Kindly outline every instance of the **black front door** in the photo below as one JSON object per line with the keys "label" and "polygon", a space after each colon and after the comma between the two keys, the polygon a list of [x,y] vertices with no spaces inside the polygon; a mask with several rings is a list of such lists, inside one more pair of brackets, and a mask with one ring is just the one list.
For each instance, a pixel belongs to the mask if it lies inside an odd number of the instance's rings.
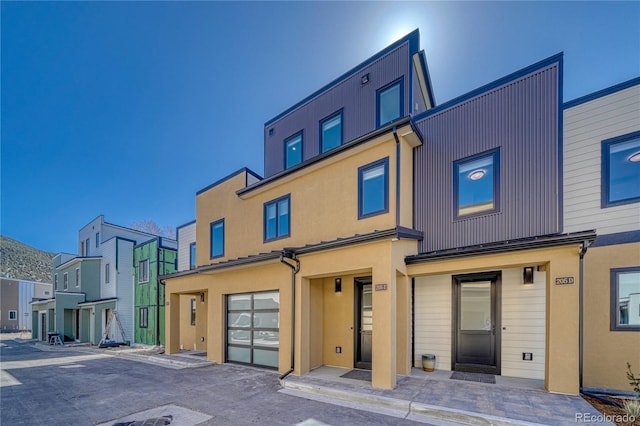
{"label": "black front door", "polygon": [[356,352],[355,367],[365,369],[371,369],[372,357],[372,334],[373,330],[372,315],[373,308],[372,303],[372,290],[371,277],[355,278],[356,292],[356,342]]}
{"label": "black front door", "polygon": [[500,272],[455,276],[453,280],[453,290],[455,299],[453,370],[500,374],[500,363],[499,344],[500,338],[499,327],[500,317],[497,303],[499,292]]}

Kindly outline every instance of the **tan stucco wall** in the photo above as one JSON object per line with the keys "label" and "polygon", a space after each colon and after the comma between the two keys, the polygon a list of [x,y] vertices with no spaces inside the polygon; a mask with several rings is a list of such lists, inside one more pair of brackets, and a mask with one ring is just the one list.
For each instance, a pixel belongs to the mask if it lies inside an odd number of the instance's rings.
{"label": "tan stucco wall", "polygon": [[[488,271],[527,266],[541,266],[541,270],[546,270],[547,278],[546,298],[547,304],[546,316],[545,367],[545,388],[552,392],[571,394],[578,394],[579,390],[579,284],[579,245],[575,244],[556,248],[525,250],[508,253],[477,256],[407,265],[408,272],[412,276],[433,275]],[[576,284],[568,285],[555,285],[555,277],[573,276]]]}
{"label": "tan stucco wall", "polygon": [[583,384],[587,387],[604,388],[628,391],[632,390],[626,376],[626,362],[630,363],[636,375],[640,374],[640,331],[610,331],[611,280],[609,271],[613,268],[640,266],[640,243],[625,244],[590,248],[584,258],[584,269],[585,273],[584,286],[585,291],[584,300],[584,341]]}

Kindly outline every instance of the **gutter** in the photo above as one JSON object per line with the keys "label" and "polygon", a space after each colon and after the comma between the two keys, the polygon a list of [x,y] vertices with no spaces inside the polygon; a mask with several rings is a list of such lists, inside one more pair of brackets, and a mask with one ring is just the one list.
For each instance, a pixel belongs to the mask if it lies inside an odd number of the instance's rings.
{"label": "gutter", "polygon": [[[296,275],[300,269],[300,261],[296,258],[295,252],[286,249],[281,252],[279,259],[281,263],[290,267],[292,271],[291,286],[292,299],[291,300],[291,313],[292,311],[291,320],[291,366],[289,371],[279,377],[281,381],[294,371],[295,363],[295,287]],[[286,260],[284,259],[290,260],[295,262],[295,266]]]}

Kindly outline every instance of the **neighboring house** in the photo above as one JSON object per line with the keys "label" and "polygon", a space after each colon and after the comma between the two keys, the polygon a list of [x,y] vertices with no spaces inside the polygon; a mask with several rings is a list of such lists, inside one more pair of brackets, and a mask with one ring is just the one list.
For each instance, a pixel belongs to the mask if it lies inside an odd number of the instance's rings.
{"label": "neighboring house", "polygon": [[[568,233],[563,229],[562,100],[562,55],[555,55],[443,104],[435,104],[417,29],[264,124],[265,178],[244,167],[196,193],[195,241],[197,245],[195,269],[179,268],[179,272],[164,277],[166,296],[166,349],[169,354],[180,350],[195,320],[197,349],[206,349],[208,358],[218,362],[233,362],[273,368],[282,373],[303,374],[321,365],[371,369],[373,387],[394,388],[397,375],[407,375],[423,354],[435,354],[437,369],[494,373],[511,377],[541,379],[549,391],[572,394],[579,393],[580,349],[580,289],[582,255],[595,238],[594,228],[584,227]],[[201,324],[193,316],[208,318]]]}
{"label": "neighboring house", "polygon": [[634,371],[640,370],[640,77],[565,103],[564,108],[564,221],[567,233],[595,228],[598,236],[584,257],[584,305],[583,309],[584,357],[583,383],[585,387],[628,390],[628,380],[625,374],[627,362],[631,363]]}
{"label": "neighboring house", "polygon": [[138,245],[134,247],[135,289],[135,333],[134,342],[151,345],[163,345],[165,332],[165,295],[164,286],[158,277],[176,272],[177,256],[177,244],[175,240],[162,237],[158,237]]}
{"label": "neighboring house", "polygon": [[[134,336],[134,284],[133,249],[137,244],[158,237],[151,234],[112,224],[105,222],[102,214],[82,228],[78,235],[78,247],[79,255],[64,253],[54,256],[54,297],[47,300],[32,302],[33,317],[32,315],[33,329],[40,340],[47,340],[48,333],[55,332],[60,333],[66,341],[90,342],[97,345],[102,338],[111,312],[116,311],[125,333],[126,340],[132,341]],[[120,335],[111,337],[120,339]]]}
{"label": "neighboring house", "polygon": [[5,331],[32,331],[32,316],[30,303],[35,299],[51,298],[53,291],[53,284],[34,281],[3,277],[0,277],[0,330]]}
{"label": "neighboring house", "polygon": [[180,271],[195,269],[196,265],[196,240],[195,235],[196,223],[195,220],[177,227],[176,230],[178,250],[178,263],[177,270]]}

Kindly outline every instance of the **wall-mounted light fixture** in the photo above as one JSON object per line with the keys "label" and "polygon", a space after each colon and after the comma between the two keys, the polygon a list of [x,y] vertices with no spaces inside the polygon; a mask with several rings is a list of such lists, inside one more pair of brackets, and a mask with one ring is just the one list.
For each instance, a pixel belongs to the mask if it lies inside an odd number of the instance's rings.
{"label": "wall-mounted light fixture", "polygon": [[203,302],[205,301],[205,296],[204,292],[201,292],[200,295],[200,301]]}
{"label": "wall-mounted light fixture", "polygon": [[342,290],[342,282],[341,278],[336,278],[335,281],[335,291],[336,293],[340,293]]}
{"label": "wall-mounted light fixture", "polygon": [[524,267],[523,270],[523,284],[533,284],[534,282],[534,269],[533,265],[528,267]]}
{"label": "wall-mounted light fixture", "polygon": [[367,84],[370,80],[369,78],[369,74],[367,73],[361,77],[361,84],[363,85]]}

